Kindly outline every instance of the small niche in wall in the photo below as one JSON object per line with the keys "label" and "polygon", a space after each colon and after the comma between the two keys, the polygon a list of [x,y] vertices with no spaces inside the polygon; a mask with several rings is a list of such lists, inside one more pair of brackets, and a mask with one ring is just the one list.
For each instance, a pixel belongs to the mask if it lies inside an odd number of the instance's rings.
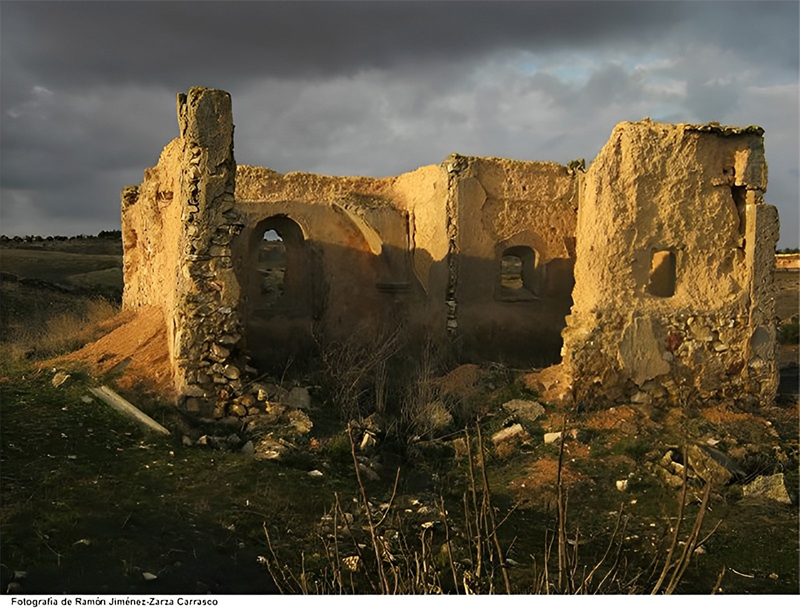
{"label": "small niche in wall", "polygon": [[500,299],[509,301],[528,300],[534,299],[536,294],[535,283],[536,253],[532,248],[525,246],[514,246],[503,251],[500,263]]}
{"label": "small niche in wall", "polygon": [[675,253],[669,250],[658,250],[652,252],[648,288],[648,293],[655,296],[662,297],[670,297],[674,295],[676,286],[676,258]]}

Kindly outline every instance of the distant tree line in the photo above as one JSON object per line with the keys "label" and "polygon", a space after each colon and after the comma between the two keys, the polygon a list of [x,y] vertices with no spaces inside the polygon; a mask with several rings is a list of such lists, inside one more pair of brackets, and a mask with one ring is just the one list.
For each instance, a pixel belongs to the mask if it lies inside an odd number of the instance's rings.
{"label": "distant tree line", "polygon": [[796,254],[800,253],[800,248],[785,248],[776,250],[777,255],[778,254]]}
{"label": "distant tree line", "polygon": [[121,239],[121,230],[104,230],[95,235],[90,235],[82,234],[74,236],[46,236],[30,235],[9,237],[5,235],[0,235],[0,243],[26,243],[50,241],[66,241],[92,239],[96,238],[108,240],[117,240]]}

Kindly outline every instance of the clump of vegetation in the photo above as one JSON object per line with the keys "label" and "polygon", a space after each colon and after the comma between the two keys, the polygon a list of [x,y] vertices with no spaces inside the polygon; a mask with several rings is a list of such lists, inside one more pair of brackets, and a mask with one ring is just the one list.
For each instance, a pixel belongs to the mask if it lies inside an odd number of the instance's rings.
{"label": "clump of vegetation", "polygon": [[778,331],[778,343],[791,345],[800,343],[800,324],[796,321],[791,323],[784,323],[779,326]]}

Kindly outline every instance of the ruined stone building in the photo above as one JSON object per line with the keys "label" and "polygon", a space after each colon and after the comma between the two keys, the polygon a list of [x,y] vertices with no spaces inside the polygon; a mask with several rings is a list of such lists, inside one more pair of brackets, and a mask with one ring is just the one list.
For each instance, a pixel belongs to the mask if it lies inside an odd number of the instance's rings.
{"label": "ruined stone building", "polygon": [[[651,122],[619,123],[591,166],[450,155],[443,163],[389,178],[334,177],[235,165],[231,97],[223,91],[194,88],[177,98],[180,135],[165,147],[156,166],[145,171],[143,183],[122,190],[122,221],[126,310],[155,305],[163,310],[177,400],[191,411],[215,408],[218,416],[247,389],[246,377],[282,364],[320,339],[343,341],[401,323],[409,334],[452,343],[465,361],[503,361],[517,367],[542,368],[542,388],[560,395],[598,403],[670,401],[684,392],[708,400],[734,397],[771,402],[777,389],[772,281],[773,254],[778,235],[777,210],[763,201],[768,179],[761,129]],[[281,292],[272,294],[263,282],[270,230],[281,237],[287,262]]]}

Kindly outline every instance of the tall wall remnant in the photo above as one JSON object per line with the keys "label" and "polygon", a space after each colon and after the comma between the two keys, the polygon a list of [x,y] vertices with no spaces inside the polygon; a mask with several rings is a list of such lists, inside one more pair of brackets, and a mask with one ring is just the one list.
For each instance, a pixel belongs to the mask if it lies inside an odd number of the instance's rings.
{"label": "tall wall remnant", "polygon": [[[180,135],[167,146],[140,186],[125,188],[122,195],[125,286],[124,308],[157,306],[164,310],[176,398],[187,410],[243,415],[248,376],[283,364],[320,340],[342,340],[400,325],[411,335],[454,343],[465,360],[501,359],[519,367],[553,366],[541,374],[561,377],[564,397],[599,402],[677,400],[690,389],[704,398],[773,400],[777,386],[771,272],[778,227],[776,210],[763,202],[767,181],[761,129],[623,122],[586,172],[576,166],[452,155],[442,163],[390,178],[336,177],[276,171],[234,164],[231,97],[223,91],[194,88],[177,98]],[[282,238],[286,266],[278,294],[264,289],[265,236],[273,231]]]}
{"label": "tall wall remnant", "polygon": [[743,397],[772,400],[777,389],[772,271],[774,249],[778,236],[777,209],[764,203],[767,175],[761,129],[687,125],[667,125],[647,121],[619,124],[585,176],[578,217],[578,238],[574,303],[564,336],[564,367],[579,398],[649,402],[682,397]]}

